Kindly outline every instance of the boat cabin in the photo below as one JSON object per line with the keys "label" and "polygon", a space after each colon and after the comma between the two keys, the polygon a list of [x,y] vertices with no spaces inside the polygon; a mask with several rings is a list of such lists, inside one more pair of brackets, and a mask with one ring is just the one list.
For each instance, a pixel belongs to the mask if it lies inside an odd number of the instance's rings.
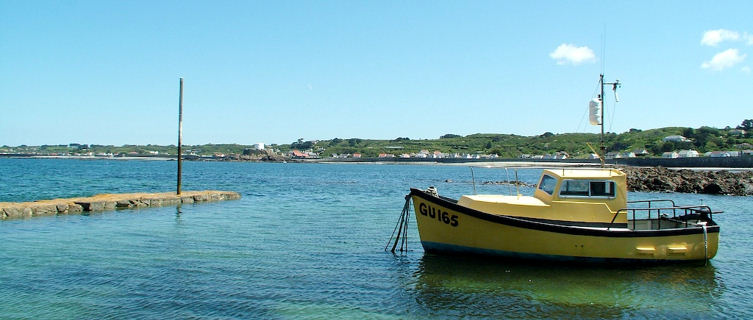
{"label": "boat cabin", "polygon": [[613,214],[618,210],[627,207],[627,190],[626,175],[621,171],[614,169],[563,169],[559,170],[544,170],[535,191],[534,196],[544,202],[549,203],[580,202],[605,204]]}
{"label": "boat cabin", "polygon": [[572,225],[603,227],[616,224],[625,226],[627,222],[627,214],[621,214],[615,216],[618,211],[627,207],[627,195],[626,176],[621,170],[600,168],[598,169],[556,169],[544,170],[535,191],[533,196],[473,195],[467,195],[460,198],[458,204],[489,213],[503,215],[529,218]]}

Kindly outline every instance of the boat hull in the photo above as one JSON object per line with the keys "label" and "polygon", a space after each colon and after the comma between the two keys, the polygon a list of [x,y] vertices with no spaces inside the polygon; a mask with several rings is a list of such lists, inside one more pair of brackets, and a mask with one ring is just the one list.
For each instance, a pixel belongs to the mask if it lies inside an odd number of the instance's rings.
{"label": "boat hull", "polygon": [[465,253],[482,254],[516,258],[549,259],[570,261],[619,262],[674,262],[706,260],[714,257],[717,251],[719,236],[719,228],[716,224],[707,226],[705,232],[703,227],[635,231],[624,228],[591,228],[579,226],[570,226],[542,221],[534,221],[509,216],[489,214],[458,205],[450,199],[435,196],[418,189],[411,189],[411,193],[421,242],[427,252]]}

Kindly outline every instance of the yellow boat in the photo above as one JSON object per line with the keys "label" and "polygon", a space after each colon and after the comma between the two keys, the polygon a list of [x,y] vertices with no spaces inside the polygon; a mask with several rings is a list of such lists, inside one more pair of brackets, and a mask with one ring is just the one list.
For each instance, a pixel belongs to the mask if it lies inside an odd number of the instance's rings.
{"label": "yellow boat", "polygon": [[421,243],[426,252],[489,254],[514,258],[531,258],[573,261],[626,262],[662,262],[703,261],[713,258],[717,252],[720,228],[712,219],[714,212],[707,206],[677,206],[671,200],[627,201],[626,174],[619,170],[610,168],[590,169],[560,169],[544,170],[532,196],[512,195],[466,195],[457,200],[439,195],[434,187],[424,190],[412,188],[408,198],[412,199]]}

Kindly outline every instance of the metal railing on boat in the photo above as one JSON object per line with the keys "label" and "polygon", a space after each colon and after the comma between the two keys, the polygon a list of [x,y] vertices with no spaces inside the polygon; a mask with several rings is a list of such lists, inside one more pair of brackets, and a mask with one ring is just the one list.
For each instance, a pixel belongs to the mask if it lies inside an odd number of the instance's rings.
{"label": "metal railing on boat", "polygon": [[[657,221],[657,230],[661,230],[662,226],[661,224],[663,219],[669,219],[669,213],[676,224],[679,216],[687,229],[689,225],[688,222],[690,215],[697,214],[699,218],[706,218],[710,221],[713,221],[713,214],[722,212],[713,212],[710,207],[705,205],[685,206],[677,206],[673,200],[669,199],[654,199],[652,200],[645,200],[629,201],[628,204],[647,204],[646,208],[627,208],[619,209],[615,214],[610,224],[614,224],[614,222],[620,213],[632,214],[633,231],[636,227],[636,214],[642,213],[646,213],[645,221]],[[672,206],[658,207],[654,206],[658,203],[670,203]],[[656,212],[656,218],[652,218],[652,212]],[[611,226],[606,229],[611,229]]]}

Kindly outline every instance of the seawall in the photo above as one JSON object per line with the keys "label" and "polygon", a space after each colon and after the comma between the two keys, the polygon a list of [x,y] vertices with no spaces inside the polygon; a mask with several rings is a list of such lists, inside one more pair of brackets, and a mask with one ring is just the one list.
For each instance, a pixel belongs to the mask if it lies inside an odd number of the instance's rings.
{"label": "seawall", "polygon": [[[508,158],[486,159],[442,158],[396,158],[360,158],[332,159],[328,158],[320,159],[305,159],[291,160],[299,162],[350,163],[366,163],[373,162],[388,163],[411,164],[432,163],[447,164],[499,163],[505,165],[517,166],[521,163],[532,164],[538,166],[578,166],[599,165],[600,161],[596,159],[528,159]],[[734,157],[718,158],[706,157],[684,158],[627,158],[607,159],[605,164],[647,167],[685,168],[753,168],[753,156],[746,156],[742,157]]]}
{"label": "seawall", "polygon": [[608,160],[607,163],[632,166],[668,167],[681,168],[753,168],[753,157],[749,156],[738,157],[721,157],[717,158],[707,157],[677,158],[624,158]]}
{"label": "seawall", "polygon": [[90,197],[69,198],[63,199],[42,200],[30,202],[0,202],[0,220],[25,218],[63,214],[78,214],[86,212],[94,212],[123,209],[169,206],[177,206],[183,204],[189,204],[213,201],[232,200],[240,199],[240,193],[229,191],[205,190],[207,191],[185,191],[178,195],[172,192],[160,193],[101,194]]}

